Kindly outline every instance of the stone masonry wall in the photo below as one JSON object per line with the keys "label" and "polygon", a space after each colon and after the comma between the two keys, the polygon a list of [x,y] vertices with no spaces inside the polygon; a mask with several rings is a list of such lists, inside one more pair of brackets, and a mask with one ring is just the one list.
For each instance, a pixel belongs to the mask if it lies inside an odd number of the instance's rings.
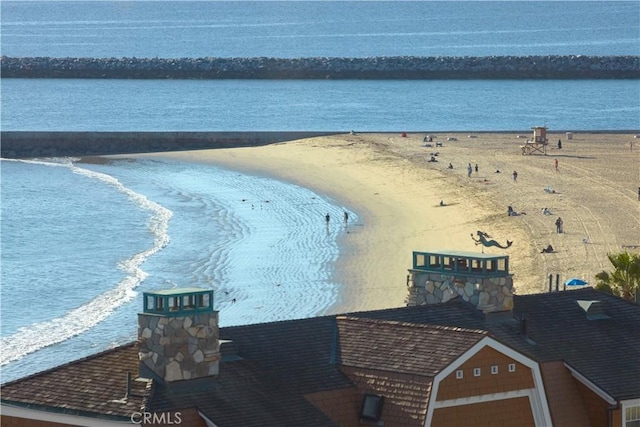
{"label": "stone masonry wall", "polygon": [[173,381],[186,380],[218,374],[220,358],[218,324],[218,312],[202,313],[185,317],[167,317],[142,313],[138,313],[139,361],[166,381]]}
{"label": "stone masonry wall", "polygon": [[459,297],[485,311],[504,311],[513,309],[513,283],[512,276],[500,277],[477,277],[448,275],[437,273],[411,271],[410,278],[408,282],[408,294],[405,300],[407,306],[414,306],[446,302],[455,297]]}

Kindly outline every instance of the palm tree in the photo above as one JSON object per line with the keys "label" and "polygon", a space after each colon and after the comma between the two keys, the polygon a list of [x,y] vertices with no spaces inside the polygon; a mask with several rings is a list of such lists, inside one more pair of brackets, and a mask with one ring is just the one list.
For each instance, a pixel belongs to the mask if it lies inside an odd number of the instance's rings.
{"label": "palm tree", "polygon": [[596,289],[619,296],[627,300],[634,300],[634,295],[640,288],[640,255],[625,252],[617,254],[609,254],[607,255],[615,270],[610,272],[602,271],[595,276],[598,281],[596,285]]}

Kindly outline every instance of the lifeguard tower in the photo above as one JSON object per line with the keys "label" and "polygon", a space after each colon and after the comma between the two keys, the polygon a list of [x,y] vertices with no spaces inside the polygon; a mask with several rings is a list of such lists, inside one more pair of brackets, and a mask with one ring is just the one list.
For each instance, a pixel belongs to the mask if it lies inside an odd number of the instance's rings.
{"label": "lifeguard tower", "polygon": [[532,139],[528,139],[522,147],[521,145],[522,155],[530,155],[536,153],[538,153],[546,155],[546,148],[548,144],[547,132],[547,128],[542,126],[538,126],[536,127],[532,127],[533,133]]}
{"label": "lifeguard tower", "polygon": [[155,378],[165,382],[173,382],[217,375],[220,361],[220,343],[218,329],[218,312],[214,310],[213,290],[198,288],[177,288],[143,293],[143,312],[138,314],[139,375],[144,378]]}
{"label": "lifeguard tower", "polygon": [[512,276],[509,272],[509,256],[459,251],[413,252],[413,267],[409,271],[407,282],[409,293],[406,300],[408,306],[442,303],[456,297],[460,297],[484,312],[511,310],[513,306],[513,283]]}

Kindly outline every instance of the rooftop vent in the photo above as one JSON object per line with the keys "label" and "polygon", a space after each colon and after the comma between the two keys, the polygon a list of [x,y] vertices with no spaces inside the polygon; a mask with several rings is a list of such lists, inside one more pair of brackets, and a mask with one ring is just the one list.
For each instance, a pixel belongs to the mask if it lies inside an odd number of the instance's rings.
{"label": "rooftop vent", "polygon": [[577,300],[578,305],[584,310],[587,316],[587,319],[591,320],[610,319],[610,316],[606,315],[601,301],[597,300]]}

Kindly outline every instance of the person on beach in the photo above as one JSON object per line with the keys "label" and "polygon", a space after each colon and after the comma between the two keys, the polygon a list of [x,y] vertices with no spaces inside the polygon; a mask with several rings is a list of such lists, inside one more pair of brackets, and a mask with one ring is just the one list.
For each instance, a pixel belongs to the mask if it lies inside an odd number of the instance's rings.
{"label": "person on beach", "polygon": [[476,162],[475,167],[475,172],[478,173],[479,167],[478,169],[478,165]]}
{"label": "person on beach", "polygon": [[449,169],[453,169],[453,167],[452,163],[449,163],[448,168]]}
{"label": "person on beach", "polygon": [[555,170],[558,171],[558,160],[556,159],[554,159],[555,166]]}
{"label": "person on beach", "polygon": [[517,179],[518,175],[517,171],[514,170],[513,173],[513,181],[516,182],[517,182]]}
{"label": "person on beach", "polygon": [[559,216],[555,222],[556,228],[556,232],[559,234],[563,233],[563,220]]}
{"label": "person on beach", "polygon": [[553,253],[554,251],[553,246],[549,244],[547,247],[542,249],[541,253]]}
{"label": "person on beach", "polygon": [[558,149],[562,149],[562,143],[560,138],[558,141],[557,147]]}
{"label": "person on beach", "polygon": [[346,211],[344,211],[344,220],[345,226],[348,222],[349,218],[348,212]]}
{"label": "person on beach", "polygon": [[472,173],[473,170],[471,165],[472,164],[468,163],[467,171],[468,173],[468,177],[470,177]]}
{"label": "person on beach", "polygon": [[508,216],[513,216],[526,215],[526,212],[518,212],[514,210],[512,206],[508,206]]}
{"label": "person on beach", "polygon": [[330,220],[330,215],[328,212],[325,217],[326,224],[328,227]]}

